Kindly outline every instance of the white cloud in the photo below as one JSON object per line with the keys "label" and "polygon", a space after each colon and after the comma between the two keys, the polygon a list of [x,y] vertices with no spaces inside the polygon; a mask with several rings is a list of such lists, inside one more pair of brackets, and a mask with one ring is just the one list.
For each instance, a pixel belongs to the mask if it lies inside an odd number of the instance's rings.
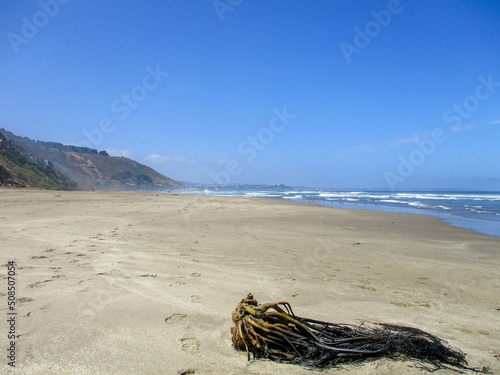
{"label": "white cloud", "polygon": [[432,138],[432,131],[426,131],[420,134],[416,133],[415,133],[410,137],[401,137],[393,141],[388,142],[387,145],[392,146],[404,145],[408,144],[412,144],[416,142],[419,142],[425,139]]}
{"label": "white cloud", "polygon": [[363,143],[357,145],[353,148],[355,152],[364,153],[372,152],[375,151],[375,148],[373,144],[371,143]]}
{"label": "white cloud", "polygon": [[479,127],[479,125],[470,124],[468,125],[457,125],[452,127],[451,130],[455,132],[460,132],[470,130]]}
{"label": "white cloud", "polygon": [[109,155],[113,156],[117,156],[119,157],[121,156],[129,158],[132,157],[132,152],[128,150],[124,149],[123,150],[111,149],[107,149],[105,150]]}
{"label": "white cloud", "polygon": [[344,159],[349,157],[355,154],[364,153],[368,153],[373,152],[377,150],[377,146],[373,143],[369,142],[364,142],[366,143],[361,143],[357,145],[347,148],[341,150],[335,154],[335,157]]}
{"label": "white cloud", "polygon": [[389,143],[394,145],[409,144],[414,143],[421,140],[422,138],[422,136],[418,134],[415,133],[413,136],[404,138],[399,138]]}
{"label": "white cloud", "polygon": [[150,162],[160,164],[169,162],[171,158],[157,154],[151,154],[146,157],[146,159]]}
{"label": "white cloud", "polygon": [[417,142],[421,142],[422,140],[431,138],[433,135],[433,131],[425,131],[421,133],[415,133],[411,136],[397,138],[397,139],[380,143],[370,142],[364,142],[342,150],[335,155],[339,158],[347,158],[351,156],[356,154],[369,153],[375,152],[389,148],[399,147],[416,143]]}
{"label": "white cloud", "polygon": [[[432,138],[436,135],[433,134],[435,130],[444,131],[440,128],[437,128],[432,131],[428,130],[421,133],[415,133],[411,136],[398,138],[394,140],[378,144],[367,142],[361,143],[338,151],[335,155],[336,158],[347,158],[356,154],[373,152],[382,150],[388,147],[399,147],[416,143],[417,142],[421,142],[426,139]],[[450,128],[449,131],[457,132],[461,132],[484,127],[487,125],[470,124],[466,125],[457,125]],[[488,125],[500,125],[500,119],[498,120],[490,121]],[[223,159],[219,163],[225,162]]]}
{"label": "white cloud", "polygon": [[184,163],[190,165],[196,164],[196,160],[190,159],[183,155],[178,155],[173,157],[165,156],[158,154],[151,154],[146,157],[146,160],[150,162],[158,164],[171,163]]}

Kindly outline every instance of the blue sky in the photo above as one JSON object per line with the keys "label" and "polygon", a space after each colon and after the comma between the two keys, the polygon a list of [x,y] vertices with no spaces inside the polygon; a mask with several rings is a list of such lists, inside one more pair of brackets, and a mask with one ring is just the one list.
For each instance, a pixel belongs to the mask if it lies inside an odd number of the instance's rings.
{"label": "blue sky", "polygon": [[114,1],[42,0],[29,2],[3,1],[0,5],[0,126],[29,138],[85,145],[134,158],[177,180],[203,182],[277,183],[321,187],[384,188],[459,188],[500,189],[500,3],[496,1],[357,1],[171,0]]}

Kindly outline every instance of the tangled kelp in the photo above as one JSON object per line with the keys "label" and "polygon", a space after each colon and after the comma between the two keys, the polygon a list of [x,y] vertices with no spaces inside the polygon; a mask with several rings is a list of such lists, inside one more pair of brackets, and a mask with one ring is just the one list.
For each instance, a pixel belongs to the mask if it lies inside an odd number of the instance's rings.
{"label": "tangled kelp", "polygon": [[318,368],[326,368],[354,362],[382,357],[394,359],[412,359],[420,363],[421,367],[430,371],[447,368],[457,371],[470,370],[488,374],[488,368],[479,369],[469,368],[463,352],[451,348],[441,339],[419,329],[391,324],[354,325],[330,323],[296,316],[288,302],[279,302],[258,304],[251,293],[238,304],[231,316],[235,326],[231,328],[232,340],[234,348],[246,351],[250,360],[250,352],[254,357]]}

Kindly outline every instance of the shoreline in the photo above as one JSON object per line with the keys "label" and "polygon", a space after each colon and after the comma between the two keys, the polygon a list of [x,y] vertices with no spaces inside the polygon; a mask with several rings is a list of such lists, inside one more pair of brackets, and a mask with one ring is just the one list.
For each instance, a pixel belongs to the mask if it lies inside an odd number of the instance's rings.
{"label": "shoreline", "polygon": [[[434,217],[438,218],[450,225],[466,229],[493,237],[500,238],[500,218],[489,218],[480,216],[464,215],[467,212],[458,212],[450,207],[440,211],[435,208],[405,206],[388,204],[384,201],[378,202],[355,202],[347,200],[343,201],[327,200],[322,200],[311,198],[300,198],[283,196],[279,197],[281,193],[276,193],[276,197],[272,197],[273,191],[268,192],[269,196],[261,196],[231,195],[212,193],[199,192],[183,193],[186,195],[201,195],[227,197],[237,197],[259,199],[283,199],[291,203],[308,203],[333,208],[355,210],[362,210],[378,212],[383,212],[407,214]],[[493,193],[498,194],[498,192],[481,192],[484,193]],[[293,193],[301,193],[299,190]],[[376,191],[373,193],[380,193]]]}
{"label": "shoreline", "polygon": [[[464,351],[471,367],[489,366],[494,373],[500,372],[499,350],[500,324],[500,239],[449,225],[436,218],[415,215],[341,209],[277,199],[201,196],[147,192],[72,192],[0,189],[0,226],[4,263],[11,259],[17,261],[18,309],[17,368],[6,373],[38,374],[75,373],[90,374],[125,373],[176,374],[191,370],[196,374],[236,373],[241,374],[311,374],[310,370],[266,361],[247,361],[246,353],[233,350],[230,339],[231,313],[241,299],[251,291],[259,302],[289,301],[297,315],[333,322],[358,324],[362,321],[394,323],[420,328],[445,340],[453,347]],[[381,359],[362,364],[324,371],[328,374],[417,373],[416,362]],[[8,332],[5,318],[0,325],[1,332]],[[6,298],[3,294],[0,308],[6,311]],[[446,369],[439,374],[453,374]],[[0,341],[6,350],[6,339]]]}
{"label": "shoreline", "polygon": [[371,204],[359,204],[359,206],[350,203],[336,204],[327,204],[315,203],[308,201],[304,201],[307,203],[338,209],[378,212],[384,212],[396,214],[412,215],[437,218],[448,225],[472,231],[472,232],[489,236],[496,238],[500,238],[500,222],[456,215],[424,209],[402,207],[400,208],[375,203]]}

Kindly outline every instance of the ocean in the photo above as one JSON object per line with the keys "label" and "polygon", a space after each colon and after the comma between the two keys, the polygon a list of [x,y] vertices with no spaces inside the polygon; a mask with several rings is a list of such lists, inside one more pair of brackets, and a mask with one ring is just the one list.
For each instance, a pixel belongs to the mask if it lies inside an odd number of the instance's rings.
{"label": "ocean", "polygon": [[500,237],[500,192],[466,191],[420,191],[416,192],[400,191],[341,191],[333,189],[315,189],[311,188],[289,189],[273,189],[217,189],[189,190],[193,194],[199,194],[225,196],[236,196],[256,198],[276,198],[299,202],[306,202],[325,206],[349,209],[380,211],[424,215],[436,217],[452,225],[464,228],[495,237]]}

